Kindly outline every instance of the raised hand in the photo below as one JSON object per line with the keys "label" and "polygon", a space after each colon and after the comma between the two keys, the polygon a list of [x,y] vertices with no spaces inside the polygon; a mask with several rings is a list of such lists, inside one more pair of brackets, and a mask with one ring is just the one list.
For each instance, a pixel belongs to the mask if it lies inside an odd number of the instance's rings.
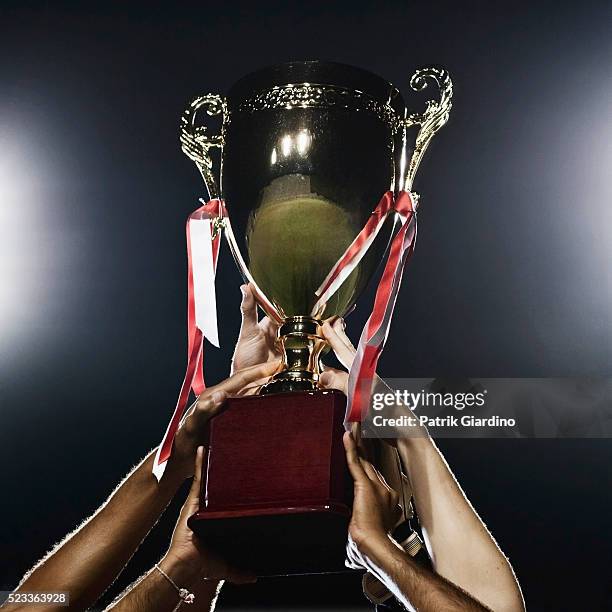
{"label": "raised hand", "polygon": [[352,434],[346,431],[343,438],[349,470],[354,482],[354,492],[353,513],[349,527],[349,531],[354,541],[358,542],[366,538],[386,538],[396,524],[401,510],[398,493],[391,488],[377,469],[368,461],[360,457],[356,442]]}
{"label": "raised hand", "polygon": [[[338,359],[345,368],[349,370],[353,362],[356,350],[347,336],[344,331],[344,320],[340,318],[332,318],[323,322],[322,328],[322,333]],[[346,396],[348,387],[348,372],[327,366],[326,365],[324,370],[319,377],[319,387],[326,389],[332,389],[341,390]]]}
{"label": "raised hand", "polygon": [[325,338],[333,350],[340,363],[349,371],[356,353],[356,349],[348,337],[345,332],[345,323],[343,318],[333,318],[325,321],[322,326],[322,331]]}
{"label": "raised hand", "polygon": [[204,447],[199,446],[196,453],[194,476],[189,494],[182,509],[173,533],[170,546],[160,565],[162,567],[189,567],[198,570],[200,579],[219,580],[226,580],[238,584],[255,582],[256,578],[254,574],[231,567],[225,560],[207,550],[205,545],[187,525],[187,519],[198,510],[201,484],[201,478],[205,452]]}
{"label": "raised hand", "polygon": [[240,308],[242,318],[240,331],[232,360],[232,373],[237,370],[280,358],[280,353],[276,347],[276,341],[278,326],[267,316],[258,321],[257,312],[257,306],[254,294],[250,285],[246,284],[241,286],[242,300]]}
{"label": "raised hand", "polygon": [[399,495],[388,485],[383,477],[371,463],[360,457],[356,442],[352,435],[346,432],[343,439],[349,469],[354,482],[354,496],[352,516],[349,526],[349,543],[347,550],[351,567],[358,568],[368,568],[368,564],[363,554],[363,550],[366,543],[370,545],[376,541],[388,543],[390,531],[394,528],[401,513],[401,508],[399,504]]}
{"label": "raised hand", "polygon": [[[340,318],[325,320],[322,326],[322,333],[342,365],[349,371],[356,355],[356,350],[345,332],[345,327],[344,320]],[[319,379],[319,384],[322,388],[329,389],[336,389],[342,391],[346,396],[348,389],[348,372],[326,366]],[[391,390],[377,374],[374,380],[373,388],[379,391],[386,392]]]}
{"label": "raised hand", "polygon": [[205,390],[187,412],[176,435],[169,467],[178,470],[185,479],[193,475],[193,459],[197,448],[202,442],[208,420],[223,410],[224,401],[231,395],[236,395],[255,382],[269,378],[279,366],[280,360],[272,360],[267,362],[236,371],[233,375],[220,383]]}

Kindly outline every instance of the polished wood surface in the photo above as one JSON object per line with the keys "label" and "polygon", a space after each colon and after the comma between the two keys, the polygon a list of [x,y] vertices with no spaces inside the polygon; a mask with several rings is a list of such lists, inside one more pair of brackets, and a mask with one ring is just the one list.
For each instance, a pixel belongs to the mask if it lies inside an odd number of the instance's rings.
{"label": "polished wood surface", "polygon": [[268,575],[343,571],[347,529],[350,514],[352,486],[346,463],[342,442],[345,396],[337,391],[317,391],[229,399],[227,409],[211,421],[200,508],[189,520],[190,527],[201,536],[205,544],[237,565],[251,569],[261,576]]}

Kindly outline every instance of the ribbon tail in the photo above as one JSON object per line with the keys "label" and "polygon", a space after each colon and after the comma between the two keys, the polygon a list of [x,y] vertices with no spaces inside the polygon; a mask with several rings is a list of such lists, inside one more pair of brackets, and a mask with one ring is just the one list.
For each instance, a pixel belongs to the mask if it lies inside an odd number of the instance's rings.
{"label": "ribbon tail", "polygon": [[216,268],[220,243],[218,235],[213,238],[213,219],[225,216],[225,209],[222,200],[212,200],[195,210],[189,217],[186,224],[187,257],[188,263],[188,296],[187,319],[188,335],[187,368],[175,409],[155,457],[152,471],[158,480],[162,477],[168,460],[171,455],[174,438],[179,428],[192,389],[197,397],[206,389],[203,370],[204,336],[215,346],[219,347],[215,285]]}
{"label": "ribbon tail", "polygon": [[187,361],[189,364],[191,355],[198,342],[202,349],[199,354],[199,357],[193,379],[192,386],[196,388],[198,395],[205,387],[203,368],[203,340],[202,336],[196,343],[198,329],[196,325],[195,310],[195,303],[193,271],[190,223],[191,217],[187,220],[186,233],[188,270],[187,329],[188,344],[187,351]]}
{"label": "ribbon tail", "polygon": [[215,259],[214,252],[215,248],[212,237],[212,219],[190,219],[188,224],[189,238],[191,249],[191,270],[193,277],[193,294],[195,311],[194,316],[195,325],[201,330],[204,337],[215,346],[219,347],[215,282]]}
{"label": "ribbon tail", "polygon": [[152,471],[159,482],[162,477],[171,454],[175,435],[178,430],[183,414],[186,409],[196,370],[201,357],[202,347],[202,332],[198,329],[195,336],[192,350],[189,356],[187,368],[173,415],[168,425],[161,444],[158,448],[155,457]]}
{"label": "ribbon tail", "polygon": [[349,373],[347,405],[345,424],[363,420],[368,412],[373,382],[376,372],[378,362],[387,338],[397,297],[401,283],[404,266],[414,251],[416,236],[416,216],[412,213],[406,216],[406,221],[393,239],[388,259],[376,293],[373,310],[360,337],[356,355]]}
{"label": "ribbon tail", "polygon": [[386,221],[388,214],[392,209],[393,199],[393,192],[386,192],[372,213],[366,224],[336,263],[315,293],[319,297],[311,312],[311,316],[316,316],[324,309],[326,304],[357,266],[365,255]]}
{"label": "ribbon tail", "polygon": [[[205,336],[214,346],[219,347],[215,280],[220,240],[219,234],[213,237],[214,221],[224,217],[227,214],[222,200],[213,200],[197,209],[189,217],[187,223],[188,281],[188,357],[191,353],[196,329],[201,329],[204,339]],[[204,348],[202,348],[192,387],[196,395],[201,394],[206,388],[203,369]]]}

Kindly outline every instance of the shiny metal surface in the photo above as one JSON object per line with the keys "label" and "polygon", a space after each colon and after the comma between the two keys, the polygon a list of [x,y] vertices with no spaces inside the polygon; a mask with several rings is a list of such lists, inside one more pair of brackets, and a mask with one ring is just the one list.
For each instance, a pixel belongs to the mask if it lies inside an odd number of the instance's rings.
{"label": "shiny metal surface", "polygon": [[306,391],[315,390],[320,372],[320,355],[326,346],[326,342],[320,330],[320,321],[309,317],[296,316],[289,319],[281,326],[278,333],[280,348],[284,358],[284,366],[278,374],[260,390],[261,394],[279,393],[293,391]]}
{"label": "shiny metal surface", "polygon": [[[234,231],[252,276],[282,318],[310,315],[316,300],[315,291],[335,263],[363,226],[384,192],[395,186],[400,167],[403,128],[396,119],[405,117],[405,106],[398,91],[379,77],[354,68],[320,62],[308,62],[307,84],[294,84],[296,65],[290,64],[268,69],[243,78],[228,92],[227,103],[230,120],[226,123],[221,183]],[[342,315],[352,306],[372,275],[386,248],[392,229],[389,223],[360,265],[321,312],[313,313],[315,317]],[[388,109],[384,117],[381,108]]]}
{"label": "shiny metal surface", "polygon": [[226,103],[223,97],[213,94],[208,94],[194,99],[184,112],[181,118],[180,140],[182,151],[195,162],[201,174],[209,194],[209,199],[220,197],[219,185],[213,171],[213,162],[210,153],[210,149],[217,148],[222,149],[224,140],[223,131],[216,135],[209,135],[207,126],[196,127],[195,122],[198,111],[203,108],[208,116],[222,115],[222,120],[226,121],[227,115]]}
{"label": "shiny metal surface", "polygon": [[[311,61],[282,64],[253,73],[236,82],[225,97],[211,94],[194,99],[181,120],[181,143],[184,152],[197,163],[211,196],[224,198],[236,241],[232,248],[245,278],[251,277],[272,305],[267,314],[287,323],[280,335],[285,351],[285,370],[278,377],[314,388],[318,374],[318,355],[323,347],[316,332],[305,334],[300,331],[307,318],[315,323],[334,315],[342,316],[351,309],[381,261],[390,238],[394,220],[390,218],[354,272],[319,311],[311,312],[317,300],[315,291],[366,222],[382,195],[389,190],[410,189],[420,160],[433,135],[448,119],[453,88],[445,70],[434,68],[420,69],[411,78],[411,88],[421,90],[434,81],[440,90],[440,101],[429,101],[423,114],[409,113],[400,92],[381,77],[360,69],[335,63]],[[207,126],[197,126],[196,115],[201,108],[210,116],[221,115],[222,121],[218,134],[210,135]],[[216,148],[222,149],[219,184],[214,178],[212,152]],[[419,126],[413,153],[408,159],[407,128]]]}
{"label": "shiny metal surface", "polygon": [[425,151],[436,132],[444,126],[448,120],[450,111],[452,107],[452,98],[453,92],[451,79],[446,70],[439,68],[424,68],[416,71],[413,75],[410,82],[411,88],[416,91],[424,90],[428,85],[428,80],[435,82],[439,91],[440,100],[428,100],[425,111],[421,114],[410,114],[405,121],[406,129],[418,124],[419,128],[413,152],[409,164],[405,182],[404,189],[411,190],[417,169]]}
{"label": "shiny metal surface", "polygon": [[403,117],[388,102],[384,102],[364,92],[334,85],[306,83],[280,85],[256,94],[240,103],[237,109],[241,112],[255,112],[283,108],[289,110],[293,108],[341,108],[352,111],[366,113],[373,113],[386,123],[394,133],[402,127]]}

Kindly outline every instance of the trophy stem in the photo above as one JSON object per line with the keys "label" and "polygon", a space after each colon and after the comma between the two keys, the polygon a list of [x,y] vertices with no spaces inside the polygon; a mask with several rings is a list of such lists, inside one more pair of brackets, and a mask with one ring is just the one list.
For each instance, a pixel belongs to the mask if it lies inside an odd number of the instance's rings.
{"label": "trophy stem", "polygon": [[298,391],[309,391],[316,390],[320,371],[320,354],[327,344],[320,331],[321,321],[307,316],[295,316],[287,319],[279,329],[278,338],[283,360],[283,369],[259,390],[261,395]]}

